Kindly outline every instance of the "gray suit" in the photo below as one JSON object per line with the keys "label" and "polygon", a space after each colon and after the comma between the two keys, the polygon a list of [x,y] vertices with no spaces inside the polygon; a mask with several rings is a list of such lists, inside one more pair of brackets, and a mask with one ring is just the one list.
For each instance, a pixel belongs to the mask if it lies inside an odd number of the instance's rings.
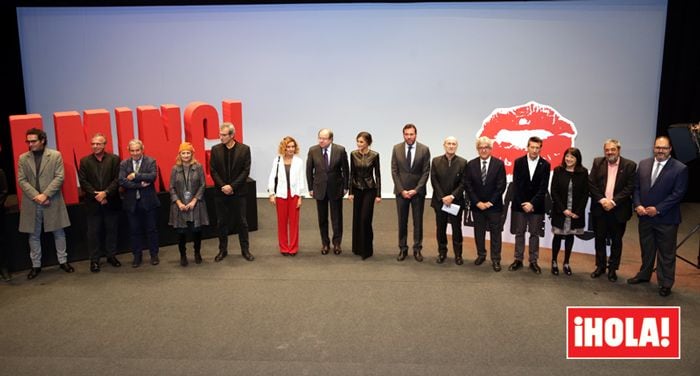
{"label": "gray suit", "polygon": [[[41,260],[42,256],[40,238],[42,226],[46,232],[53,232],[56,246],[58,261],[62,264],[67,262],[67,257],[64,228],[70,226],[70,222],[64,200],[61,191],[64,179],[64,168],[61,153],[52,149],[45,148],[42,157],[38,173],[36,169],[35,158],[33,152],[29,151],[20,155],[18,162],[18,183],[24,197],[21,204],[20,215],[19,231],[30,234],[29,240],[30,252],[33,268],[41,267]],[[40,205],[31,200],[41,192],[48,197],[49,205]]]}
{"label": "gray suit", "polygon": [[[412,163],[410,167],[406,158],[405,142],[394,145],[392,153],[391,164],[392,177],[394,184],[394,192],[396,196],[397,210],[399,222],[399,247],[401,252],[406,253],[408,249],[407,240],[407,230],[409,205],[412,209],[414,230],[413,237],[414,241],[413,248],[414,253],[422,251],[423,227],[423,213],[425,201],[426,187],[430,170],[430,151],[428,147],[418,142],[414,143],[415,148],[412,152]],[[405,199],[400,193],[405,190],[416,190],[417,194],[410,199]]]}

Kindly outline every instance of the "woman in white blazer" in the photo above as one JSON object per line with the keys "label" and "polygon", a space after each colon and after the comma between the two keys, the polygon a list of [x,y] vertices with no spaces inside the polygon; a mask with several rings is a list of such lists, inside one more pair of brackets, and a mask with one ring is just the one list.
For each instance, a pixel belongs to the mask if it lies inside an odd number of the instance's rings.
{"label": "woman in white blazer", "polygon": [[269,199],[272,205],[276,206],[278,222],[278,236],[280,252],[285,256],[296,256],[299,246],[299,219],[303,196],[308,195],[308,191],[305,172],[305,162],[297,155],[300,149],[298,144],[294,138],[287,136],[281,140],[278,150],[278,156],[274,158],[268,184]]}

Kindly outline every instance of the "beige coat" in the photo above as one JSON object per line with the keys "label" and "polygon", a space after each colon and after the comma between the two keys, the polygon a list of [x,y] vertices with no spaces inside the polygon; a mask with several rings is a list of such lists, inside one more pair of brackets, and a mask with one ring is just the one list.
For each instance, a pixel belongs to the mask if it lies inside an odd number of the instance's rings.
{"label": "beige coat", "polygon": [[25,233],[34,233],[36,209],[37,204],[31,199],[42,192],[49,197],[50,204],[44,207],[43,216],[44,232],[50,232],[70,226],[70,222],[64,200],[61,191],[64,179],[64,167],[61,153],[52,149],[45,148],[40,167],[39,175],[39,186],[43,192],[38,191],[35,186],[37,173],[34,158],[31,151],[21,154],[18,161],[18,183],[23,195],[20,211],[19,231]]}

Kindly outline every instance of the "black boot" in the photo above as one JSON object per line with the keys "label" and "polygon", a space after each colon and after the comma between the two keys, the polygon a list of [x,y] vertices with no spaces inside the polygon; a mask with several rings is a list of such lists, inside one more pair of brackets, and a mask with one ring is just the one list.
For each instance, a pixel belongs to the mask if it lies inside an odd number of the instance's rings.
{"label": "black boot", "polygon": [[180,233],[179,238],[178,246],[180,254],[180,264],[183,268],[184,267],[188,265],[188,262],[186,254],[186,234],[181,234]]}
{"label": "black boot", "polygon": [[193,234],[194,250],[194,254],[195,262],[196,264],[200,264],[202,263],[201,250],[201,232],[194,232]]}

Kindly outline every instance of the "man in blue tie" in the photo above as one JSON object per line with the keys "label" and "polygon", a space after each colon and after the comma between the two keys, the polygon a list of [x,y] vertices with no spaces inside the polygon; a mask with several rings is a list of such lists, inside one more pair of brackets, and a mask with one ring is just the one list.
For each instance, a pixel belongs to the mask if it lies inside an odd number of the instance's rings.
{"label": "man in blue tie", "polygon": [[654,267],[655,259],[658,260],[656,272],[660,295],[664,297],[670,295],[675,278],[675,267],[677,232],[681,220],[680,203],[686,193],[688,181],[688,167],[670,156],[672,148],[669,139],[664,136],[656,138],[654,146],[654,157],[646,159],[641,161],[635,177],[635,186],[633,196],[634,209],[639,218],[639,237],[642,256],[642,264],[640,270],[635,277],[628,279],[628,284],[636,284],[649,281]]}
{"label": "man in blue tie", "polygon": [[403,128],[403,134],[404,142],[395,145],[392,152],[391,165],[392,177],[394,184],[399,225],[399,246],[400,250],[397,260],[402,262],[408,254],[407,231],[409,207],[412,211],[413,225],[413,251],[415,260],[422,263],[423,216],[426,192],[426,184],[428,180],[430,171],[430,151],[427,146],[416,141],[417,129],[414,124],[406,124]]}

